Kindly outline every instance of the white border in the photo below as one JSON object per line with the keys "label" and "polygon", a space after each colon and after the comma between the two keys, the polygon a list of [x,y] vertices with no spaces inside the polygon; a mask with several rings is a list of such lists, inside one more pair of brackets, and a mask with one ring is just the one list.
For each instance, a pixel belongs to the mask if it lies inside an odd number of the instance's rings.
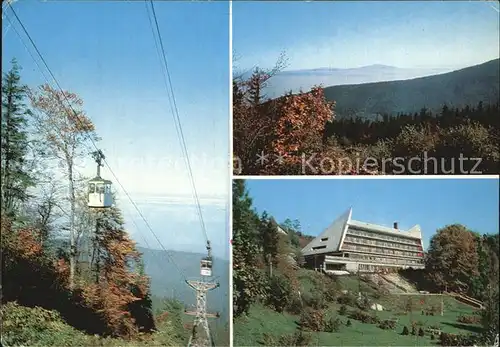
{"label": "white border", "polygon": [[327,180],[338,179],[348,180],[365,179],[373,179],[377,180],[382,179],[387,179],[391,180],[400,179],[462,179],[499,179],[500,175],[336,175],[332,176],[324,175],[303,175],[281,176],[278,175],[274,176],[241,176],[233,176],[233,179],[252,180],[284,180],[288,179],[295,180],[308,180],[323,179]]}
{"label": "white border", "polygon": [[229,250],[229,326],[229,341],[230,347],[233,347],[233,278],[232,241],[232,214],[233,216],[232,200],[233,164],[233,91],[232,93],[233,85],[233,68],[232,29],[232,1],[230,0],[229,3],[229,75],[229,137],[229,154],[228,158],[229,182],[229,192],[228,196],[229,202],[228,206],[229,210],[229,229],[229,238],[228,242]]}

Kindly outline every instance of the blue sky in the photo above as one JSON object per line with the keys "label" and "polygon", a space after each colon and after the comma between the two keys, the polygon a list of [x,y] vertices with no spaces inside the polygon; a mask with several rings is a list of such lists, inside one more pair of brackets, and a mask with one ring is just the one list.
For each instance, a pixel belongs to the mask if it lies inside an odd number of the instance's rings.
{"label": "blue sky", "polygon": [[[18,1],[13,6],[62,87],[76,93],[83,98],[85,111],[93,121],[102,140],[99,144],[114,172],[130,194],[145,202],[141,208],[154,222],[149,222],[165,240],[164,244],[170,248],[186,248],[187,243],[200,244],[194,249],[204,251],[199,224],[190,223],[194,210],[191,187],[178,140],[145,3],[140,1],[87,1],[50,1],[46,2]],[[202,3],[155,1],[155,7],[165,48],[175,95],[198,191],[207,214],[210,214],[209,232],[219,255],[227,253],[225,206],[229,189],[228,179],[229,125],[229,4],[225,2]],[[46,81],[8,20],[4,18],[2,26],[2,70],[8,69],[10,60],[15,57],[23,68],[22,81],[33,89]],[[31,49],[28,41],[9,8],[6,13]],[[83,174],[94,175],[95,166],[91,164],[81,168]],[[121,202],[124,209],[131,208],[122,193]],[[155,195],[154,209],[149,207],[149,195]],[[103,169],[103,176],[112,179],[110,173]],[[171,226],[165,225],[170,219],[177,220]],[[174,239],[170,233],[178,233],[179,237]],[[134,228],[129,218],[127,223]]]}
{"label": "blue sky", "polygon": [[326,67],[347,68],[379,64],[411,68],[460,68],[499,58],[499,23],[498,2],[472,1],[415,1],[391,1],[283,2],[274,1],[244,2],[235,1],[233,5],[233,48],[238,58],[234,66],[244,69],[257,65],[264,68],[273,66],[280,52],[286,50],[290,70]]}
{"label": "blue sky", "polygon": [[408,229],[417,224],[421,225],[424,242],[424,248],[428,246],[430,237],[440,228],[450,224],[459,223],[479,233],[498,233],[499,207],[499,179],[350,179],[246,180],[256,210],[261,213],[265,210],[281,224],[286,218],[299,219],[304,233],[316,236],[331,224],[335,219],[349,208],[353,208],[352,219],[392,227],[393,222],[398,222],[401,229]]}

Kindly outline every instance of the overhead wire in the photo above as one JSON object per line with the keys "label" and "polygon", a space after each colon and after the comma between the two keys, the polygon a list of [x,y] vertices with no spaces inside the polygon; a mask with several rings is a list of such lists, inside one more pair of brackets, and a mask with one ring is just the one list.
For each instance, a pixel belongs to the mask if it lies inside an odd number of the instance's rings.
{"label": "overhead wire", "polygon": [[[167,59],[165,49],[163,42],[153,1],[149,0],[154,20],[154,29],[155,27],[159,43],[159,48],[156,40],[156,36],[154,36],[157,52],[160,56],[160,59],[163,64],[165,71],[162,71],[166,85],[169,98],[170,106],[176,127],[176,130],[185,159],[189,177],[192,188],[201,228],[208,246],[209,242],[208,233],[207,233],[200,202],[196,187],[193,173],[184,135],[176,101]],[[153,22],[151,19],[149,9],[148,12],[148,17],[150,20],[150,24],[154,33]],[[145,0],[146,7],[148,0]]]}
{"label": "overhead wire", "polygon": [[[43,70],[24,40],[19,32],[13,23],[8,15],[5,12],[3,15],[9,22],[9,28],[12,27],[15,32],[24,46],[26,50],[29,54],[39,70],[47,84],[49,85],[51,84],[48,79]],[[132,214],[127,210],[128,214],[136,228],[140,237],[145,244],[148,249],[153,249],[147,240],[141,232],[139,226],[136,221]],[[62,212],[68,215],[66,212],[61,209]],[[87,149],[91,148],[84,144]],[[58,125],[53,124],[55,128]],[[156,253],[154,252],[156,260]]]}
{"label": "overhead wire", "polygon": [[[83,123],[66,96],[66,94],[55,77],[44,58],[23,23],[10,3],[8,5],[24,32],[46,69],[60,91],[62,96],[75,116],[76,121],[83,125]],[[144,216],[125,188],[121,183],[116,175],[108,163],[105,158],[103,160],[108,169],[115,179],[118,184],[139,214],[148,228],[155,238],[160,246],[167,255],[170,261],[176,268],[185,281],[187,279],[184,273],[177,264],[167,249],[165,248],[156,234],[153,230]],[[89,135],[85,134],[97,151],[100,151],[93,138]],[[42,71],[40,66],[38,64],[35,59],[34,60],[40,71]],[[62,106],[64,106],[62,100],[58,99]],[[42,72],[48,84],[48,80]],[[21,41],[25,44],[22,38]],[[30,54],[34,59],[33,55]]]}

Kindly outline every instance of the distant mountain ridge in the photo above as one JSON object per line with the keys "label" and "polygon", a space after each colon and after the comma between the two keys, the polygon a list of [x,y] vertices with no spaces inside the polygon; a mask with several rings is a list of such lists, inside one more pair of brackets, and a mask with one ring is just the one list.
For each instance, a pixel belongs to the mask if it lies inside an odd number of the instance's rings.
{"label": "distant mountain ridge", "polygon": [[419,112],[423,107],[437,111],[446,103],[449,107],[463,107],[467,105],[476,105],[481,101],[486,104],[499,102],[500,60],[496,59],[482,64],[442,74],[406,80],[372,83],[330,86],[325,88],[325,95],[328,100],[336,102],[336,112],[338,117],[351,117],[356,116],[368,118],[385,113],[391,115],[399,113],[410,113]]}
{"label": "distant mountain ridge", "polygon": [[331,86],[338,85],[346,85],[367,83],[408,79],[439,74],[451,71],[453,69],[439,68],[402,68],[386,65],[377,64],[353,68],[332,68],[326,67],[313,69],[301,70],[282,71],[269,80],[265,93],[269,98],[276,98],[291,90],[294,93],[308,90],[315,85]]}

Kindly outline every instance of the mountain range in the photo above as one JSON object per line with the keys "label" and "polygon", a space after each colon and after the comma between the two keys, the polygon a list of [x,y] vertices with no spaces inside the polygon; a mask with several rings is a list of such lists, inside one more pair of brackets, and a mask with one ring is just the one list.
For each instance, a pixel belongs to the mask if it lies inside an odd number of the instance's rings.
{"label": "mountain range", "polygon": [[460,107],[467,105],[475,105],[481,101],[485,103],[496,103],[499,98],[499,58],[481,64],[453,71],[448,68],[417,68],[413,69],[401,68],[383,65],[372,65],[358,68],[342,69],[321,68],[317,69],[280,72],[272,78],[266,88],[265,93],[268,98],[275,98],[291,90],[294,93],[308,90],[314,85],[322,85],[325,89],[325,96],[327,100],[336,102],[336,117],[354,117],[375,118],[379,114],[395,115],[399,113],[410,113],[418,112],[424,107],[433,110],[439,110],[445,103],[449,106]]}
{"label": "mountain range", "polygon": [[360,67],[343,69],[337,68],[322,68],[286,71],[279,72],[269,81],[265,92],[267,97],[274,98],[281,96],[285,92],[291,91],[295,93],[308,90],[315,85],[329,86],[371,83],[385,81],[402,80],[438,74],[451,71],[449,68],[401,68],[378,64]]}
{"label": "mountain range", "polygon": [[405,80],[361,84],[355,85],[342,85],[325,87],[325,99],[336,102],[336,114],[340,117],[358,116],[363,117],[373,117],[379,114],[395,115],[399,113],[413,113],[418,112],[424,107],[430,110],[439,111],[445,103],[450,107],[464,107],[468,105],[474,106],[481,102],[485,104],[492,104],[499,101],[500,66],[499,58],[485,63],[447,73]]}

